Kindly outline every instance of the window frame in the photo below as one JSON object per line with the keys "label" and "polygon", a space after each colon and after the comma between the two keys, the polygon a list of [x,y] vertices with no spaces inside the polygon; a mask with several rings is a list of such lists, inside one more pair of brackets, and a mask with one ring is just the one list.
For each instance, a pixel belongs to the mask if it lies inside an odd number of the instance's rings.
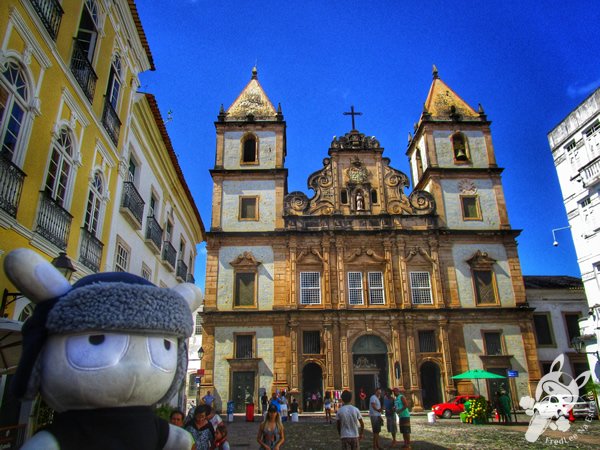
{"label": "window frame", "polygon": [[[67,211],[71,200],[73,182],[75,177],[76,168],[75,159],[76,155],[75,142],[72,130],[65,126],[59,129],[57,134],[52,140],[51,146],[46,167],[42,190],[46,192],[53,201]],[[59,197],[61,186],[64,191],[62,193],[62,198]],[[68,168],[68,172],[64,175],[64,168]],[[53,156],[57,154],[57,161]],[[50,179],[52,174],[52,182]]]}
{"label": "window frame", "polygon": [[[422,353],[438,353],[439,351],[439,346],[438,344],[436,331],[433,329],[425,329],[421,330],[417,330],[417,336],[419,347],[419,352]],[[428,351],[423,349],[421,336],[425,336],[425,333],[431,333],[433,340],[434,347],[435,347],[433,351]]]}
{"label": "window frame", "polygon": [[[482,213],[481,211],[479,195],[475,194],[461,194],[459,195],[461,207],[462,217],[464,221],[482,221]],[[475,217],[467,216],[467,209],[465,205],[465,200],[470,200],[468,199],[473,199],[475,203],[476,215]]]}
{"label": "window frame", "polygon": [[[497,330],[491,329],[489,330],[481,330],[483,345],[484,354],[487,356],[507,356],[502,330]],[[500,354],[490,354],[488,351],[488,346],[486,336],[489,335],[498,335],[500,346]]]}
{"label": "window frame", "polygon": [[[357,271],[352,271],[348,270],[346,278],[347,279],[348,299],[348,306],[360,306],[365,305],[364,296],[363,272]],[[358,274],[360,276],[355,280],[352,281],[360,281],[360,287],[351,287],[351,279],[350,281],[351,274],[354,275]],[[360,293],[360,302],[352,302],[351,292],[356,292]]]}
{"label": "window frame", "polygon": [[[386,303],[385,286],[384,271],[367,271],[367,284],[369,305],[385,305]],[[375,274],[380,275],[381,286],[373,287],[372,282],[371,275]],[[373,300],[373,292],[381,292],[381,301],[376,303]]]}
{"label": "window frame", "polygon": [[[361,306],[365,307],[374,306],[385,306],[387,303],[385,276],[385,270],[366,270],[362,271],[353,269],[346,270],[347,306],[357,307]],[[380,274],[381,278],[381,286],[372,287],[371,278],[371,274]],[[372,302],[373,292],[381,291],[382,302],[376,302],[378,303]],[[356,275],[361,274],[354,281],[360,280],[360,287],[351,287],[351,275]],[[352,302],[351,297],[352,297],[351,293],[357,293],[360,292],[360,303],[356,302]]]}
{"label": "window frame", "polygon": [[[252,308],[257,308],[257,294],[258,274],[256,270],[242,269],[234,270],[233,302],[233,307],[237,309]],[[243,305],[239,304],[238,293],[238,276],[242,275],[253,275],[253,301],[251,305]]]}
{"label": "window frame", "polygon": [[[321,355],[323,351],[323,348],[321,340],[322,339],[321,332],[318,330],[302,330],[302,354],[305,355]],[[316,352],[307,352],[305,337],[308,333],[315,333],[318,335],[319,351],[315,353]]]}
{"label": "window frame", "polygon": [[[469,164],[472,162],[469,148],[468,139],[464,132],[459,131],[455,131],[450,137],[450,139],[452,150],[453,159],[455,164]],[[464,145],[465,159],[463,160],[456,158],[457,154],[455,147],[455,139],[458,135],[462,138]]]}
{"label": "window frame", "polygon": [[196,336],[200,336],[204,333],[202,333],[202,329],[203,321],[200,312],[197,312],[195,315],[194,334]]}
{"label": "window frame", "polygon": [[[536,344],[538,348],[556,348],[557,345],[554,333],[551,313],[548,311],[542,311],[538,312],[534,312],[533,315],[534,320],[533,321],[535,333],[536,340]],[[549,333],[550,343],[542,344],[540,343],[538,335],[538,329],[535,321],[535,317],[545,317],[548,328]]]}
{"label": "window frame", "polygon": [[118,116],[118,114],[123,82],[123,67],[122,60],[119,54],[115,52],[111,61],[108,81],[105,101],[108,101],[111,105]]}
{"label": "window frame", "polygon": [[[573,348],[572,339],[581,335],[581,331],[579,325],[579,320],[582,316],[580,312],[574,311],[562,311],[561,315],[562,315],[565,333],[568,343],[568,348]],[[570,334],[568,324],[567,316],[577,316],[577,332],[578,330],[577,336],[570,337]]]}
{"label": "window frame", "polygon": [[[83,227],[92,235],[97,238],[101,235],[103,222],[105,198],[104,194],[106,185],[103,174],[100,170],[96,170],[90,183],[84,216]],[[98,190],[96,186],[96,180],[99,180],[101,184],[101,190]],[[93,214],[90,214],[90,204],[92,204]]]}
{"label": "window frame", "polygon": [[[314,271],[305,270],[299,272],[299,304],[303,306],[321,305],[322,301],[321,280],[322,274],[320,271],[312,270]],[[304,276],[308,274],[317,275],[318,286],[303,286],[303,280]],[[318,302],[303,302],[303,292],[318,292]]]}
{"label": "window frame", "polygon": [[[114,266],[116,272],[128,272],[129,270],[131,255],[131,249],[120,236],[117,236],[115,247]],[[119,248],[122,248],[126,253],[125,263],[125,267],[122,267],[119,263],[119,259],[121,256],[119,252]]]}
{"label": "window frame", "polygon": [[[249,132],[244,134],[240,140],[240,166],[253,165],[260,165],[259,158],[259,139],[257,135]],[[251,139],[253,139],[255,143],[255,147],[254,151],[255,153],[255,157],[253,161],[245,161],[245,148],[246,142]]]}
{"label": "window frame", "polygon": [[[433,292],[431,280],[431,274],[429,271],[421,270],[413,270],[409,272],[409,278],[411,301],[411,305],[434,305],[433,296]],[[415,287],[413,284],[413,274],[417,275],[427,274],[428,287],[418,286]],[[429,302],[415,302],[415,295],[417,289],[418,292],[429,291]]]}
{"label": "window frame", "polygon": [[[20,165],[24,151],[26,138],[30,130],[29,124],[31,116],[28,104],[31,90],[27,72],[21,63],[15,59],[9,58],[6,62],[6,70],[0,73],[0,88],[6,92],[6,99],[2,116],[0,116],[0,154],[3,154],[8,133],[14,137],[14,144],[11,150],[7,147],[6,153],[10,153],[10,160],[17,165]],[[12,68],[16,72],[15,79],[11,81],[3,74]],[[15,136],[9,125],[14,122],[13,119],[18,122],[18,129]],[[14,114],[15,110],[15,105],[20,111],[21,116],[19,120]],[[22,84],[20,85],[15,84],[16,79],[20,79]]]}
{"label": "window frame", "polygon": [[[239,196],[239,200],[238,219],[240,221],[254,221],[258,222],[260,220],[259,213],[259,195],[253,195],[251,196]],[[254,217],[243,217],[243,201],[246,200],[252,200],[252,198],[255,202],[255,206],[254,210],[255,214]]]}
{"label": "window frame", "polygon": [[[496,274],[494,268],[496,260],[492,258],[485,252],[478,250],[467,262],[471,269],[471,276],[473,291],[473,298],[475,306],[488,307],[492,306],[493,307],[500,305],[500,299],[497,286]],[[480,302],[481,297],[479,288],[477,282],[478,277],[477,276],[478,273],[489,273],[491,278],[491,292],[494,298],[492,302]]]}
{"label": "window frame", "polygon": [[[256,358],[257,353],[256,342],[256,332],[233,332],[233,359],[239,360],[243,360],[252,359]],[[250,337],[252,342],[251,343],[251,350],[252,352],[250,357],[238,357],[238,348],[239,344],[237,339],[242,337]]]}

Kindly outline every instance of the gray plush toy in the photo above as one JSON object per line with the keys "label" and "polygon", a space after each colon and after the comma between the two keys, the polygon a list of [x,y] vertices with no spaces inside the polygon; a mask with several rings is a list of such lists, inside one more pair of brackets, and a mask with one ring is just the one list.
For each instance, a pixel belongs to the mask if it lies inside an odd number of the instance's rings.
{"label": "gray plush toy", "polygon": [[143,278],[127,273],[101,273],[84,277],[72,286],[52,265],[36,253],[27,249],[17,249],[6,256],[4,266],[7,276],[21,292],[37,305],[33,315],[23,326],[23,352],[13,387],[20,398],[32,399],[39,391],[47,404],[57,412],[50,427],[38,433],[25,443],[22,449],[190,449],[194,441],[189,433],[155,416],[151,407],[172,397],[181,384],[186,372],[187,360],[187,339],[191,334],[193,325],[192,314],[201,304],[203,294],[195,285],[187,283],[169,289],[157,287]]}

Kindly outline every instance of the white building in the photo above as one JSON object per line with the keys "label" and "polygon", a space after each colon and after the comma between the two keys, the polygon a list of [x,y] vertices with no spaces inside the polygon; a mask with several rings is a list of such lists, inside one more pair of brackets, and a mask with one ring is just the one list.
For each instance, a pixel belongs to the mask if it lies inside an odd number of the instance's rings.
{"label": "white building", "polygon": [[549,133],[548,137],[560,184],[576,251],[579,265],[590,310],[580,322],[581,333],[590,366],[594,374],[594,379],[597,383],[600,377],[599,347],[598,342],[600,330],[600,157],[600,88],[586,99]]}

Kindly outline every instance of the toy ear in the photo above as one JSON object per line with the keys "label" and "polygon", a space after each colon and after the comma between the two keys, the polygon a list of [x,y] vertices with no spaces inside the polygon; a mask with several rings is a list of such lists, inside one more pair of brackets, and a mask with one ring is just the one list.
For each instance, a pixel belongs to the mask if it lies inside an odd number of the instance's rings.
{"label": "toy ear", "polygon": [[16,287],[29,299],[36,304],[62,295],[71,290],[71,285],[55,267],[51,263],[44,259],[37,253],[29,249],[21,248],[12,251],[4,258],[4,269],[7,276]]}
{"label": "toy ear", "polygon": [[[560,371],[561,371],[563,366],[564,360],[564,356],[565,355],[561,354],[560,355],[556,357],[551,366],[549,374],[550,373]],[[554,367],[558,365],[558,369]]]}
{"label": "toy ear", "polygon": [[[575,379],[574,381],[576,382],[578,388],[580,388],[584,386],[588,381],[589,380],[591,375],[591,370],[590,372],[589,370],[584,372],[576,378]],[[577,381],[582,378],[584,379],[580,382]]]}
{"label": "toy ear", "polygon": [[183,297],[191,311],[192,312],[196,310],[201,306],[203,299],[203,295],[201,289],[194,284],[190,283],[181,283],[170,289],[176,292]]}

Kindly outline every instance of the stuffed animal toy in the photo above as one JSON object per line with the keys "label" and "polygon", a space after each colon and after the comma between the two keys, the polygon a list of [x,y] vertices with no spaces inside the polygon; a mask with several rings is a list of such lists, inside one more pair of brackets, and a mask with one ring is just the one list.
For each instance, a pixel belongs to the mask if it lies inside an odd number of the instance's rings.
{"label": "stuffed animal toy", "polygon": [[81,279],[72,286],[54,267],[35,252],[27,249],[17,249],[6,256],[4,265],[7,276],[21,292],[37,305],[33,315],[23,325],[23,350],[13,387],[20,398],[31,399],[39,392],[47,404],[56,411],[53,422],[48,428],[37,433],[24,444],[23,449],[191,449],[194,441],[189,433],[157,417],[151,407],[158,403],[168,401],[180,387],[187,368],[187,337],[191,336],[193,325],[192,312],[200,306],[202,294],[199,288],[189,283],[181,284],[171,289],[157,287],[143,278],[123,272],[92,274]]}

